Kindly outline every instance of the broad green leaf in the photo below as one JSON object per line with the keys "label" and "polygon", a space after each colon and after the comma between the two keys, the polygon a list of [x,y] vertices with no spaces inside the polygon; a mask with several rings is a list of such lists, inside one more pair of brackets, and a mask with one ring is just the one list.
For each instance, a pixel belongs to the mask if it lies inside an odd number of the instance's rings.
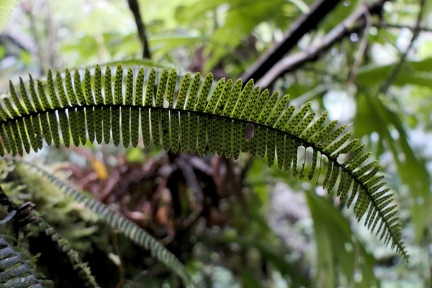
{"label": "broad green leaf", "polygon": [[[307,201],[314,223],[315,239],[317,247],[317,252],[318,262],[316,283],[319,283],[319,287],[352,287],[377,287],[378,282],[374,275],[374,259],[372,255],[367,252],[364,247],[355,237],[347,221],[328,199],[317,195],[312,191],[307,191],[306,196]],[[340,276],[339,271],[343,273],[346,283],[339,283]],[[356,282],[355,273],[360,273],[362,277],[360,282]]]}

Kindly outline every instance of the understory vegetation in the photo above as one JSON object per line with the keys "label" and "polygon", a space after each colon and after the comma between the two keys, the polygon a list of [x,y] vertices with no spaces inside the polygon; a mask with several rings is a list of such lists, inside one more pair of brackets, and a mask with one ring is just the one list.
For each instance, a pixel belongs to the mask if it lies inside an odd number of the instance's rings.
{"label": "understory vegetation", "polygon": [[0,282],[6,287],[428,287],[432,284],[430,213],[430,121],[432,82],[432,4],[427,1],[322,1],[169,0],[158,3],[142,0],[106,1],[0,0],[0,216]]}

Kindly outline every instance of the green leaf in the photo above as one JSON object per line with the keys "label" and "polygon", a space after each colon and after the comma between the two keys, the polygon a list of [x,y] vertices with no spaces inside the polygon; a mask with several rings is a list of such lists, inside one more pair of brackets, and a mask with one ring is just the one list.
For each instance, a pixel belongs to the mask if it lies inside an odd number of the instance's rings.
{"label": "green leaf", "polygon": [[[349,224],[339,211],[326,198],[316,195],[314,192],[308,191],[306,197],[308,204],[314,223],[315,239],[317,247],[317,256],[318,260],[317,267],[317,275],[316,282],[320,283],[320,287],[340,287],[342,283],[339,282],[340,276],[337,272],[341,271],[345,277],[346,282],[341,286],[346,287],[376,287],[378,282],[374,274],[374,258],[370,253],[366,252],[365,248],[353,234]],[[360,282],[356,282],[354,275],[358,270],[362,276]]]}
{"label": "green leaf", "polygon": [[[400,69],[395,79],[391,84],[400,87],[410,84],[432,88],[432,74],[431,70],[432,64],[432,57],[419,61],[406,61],[404,65]],[[400,63],[396,62],[396,63],[384,65],[370,65],[360,68],[356,76],[356,83],[361,86],[368,87],[375,85],[382,85],[383,81],[389,77],[394,69]]]}

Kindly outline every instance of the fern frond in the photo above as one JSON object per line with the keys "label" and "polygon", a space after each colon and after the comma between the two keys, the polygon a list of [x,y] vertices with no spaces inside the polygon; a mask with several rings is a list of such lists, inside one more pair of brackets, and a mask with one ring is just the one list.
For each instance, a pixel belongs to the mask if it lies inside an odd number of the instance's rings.
{"label": "fern frond", "polygon": [[[50,144],[58,145],[62,140],[67,148],[70,144],[81,145],[88,140],[107,143],[112,140],[115,145],[136,146],[141,138],[145,146],[153,145],[169,150],[204,154],[206,149],[219,155],[238,157],[240,152],[247,152],[258,159],[266,156],[269,165],[277,161],[279,167],[286,171],[291,170],[293,175],[304,178],[306,163],[311,163],[307,176],[312,180],[318,167],[318,175],[323,169],[324,178],[318,176],[316,182],[337,195],[349,206],[354,203],[354,213],[359,220],[366,215],[368,228],[378,228],[377,233],[403,256],[407,257],[400,235],[400,228],[395,216],[396,207],[389,202],[384,206],[377,200],[394,194],[385,188],[385,184],[377,173],[380,169],[376,161],[368,161],[370,154],[363,152],[364,145],[359,145],[357,140],[350,140],[351,132],[345,132],[347,125],[337,127],[337,120],[326,124],[327,112],[316,118],[308,102],[297,111],[293,106],[288,106],[289,96],[280,97],[275,93],[271,95],[267,89],[262,92],[249,81],[242,90],[242,81],[220,80],[212,87],[213,76],[208,75],[203,82],[199,73],[193,77],[189,74],[179,77],[175,70],[139,69],[138,73],[120,66],[112,73],[109,65],[103,73],[98,66],[93,70],[75,71],[73,78],[68,70],[64,75],[55,72],[56,80],[52,79],[53,72],[48,73],[47,85],[36,84],[31,77],[27,87],[21,80],[19,92],[11,83],[10,96],[2,100],[4,109],[0,114],[0,156],[9,153],[21,155],[31,149],[37,151],[42,147],[43,139]],[[249,124],[253,126],[253,136],[246,140],[246,128]],[[312,150],[312,157],[307,157],[306,149]],[[339,160],[339,155],[347,155],[346,160]]]}
{"label": "fern frond", "polygon": [[[174,271],[183,281],[186,287],[195,287],[195,285],[190,278],[183,264],[170,252],[154,238],[137,225],[120,214],[111,209],[97,200],[75,189],[68,183],[32,163],[11,159],[7,159],[12,162],[27,166],[35,173],[47,178],[50,182],[56,186],[68,196],[74,198],[77,202],[81,203],[86,207],[104,220],[111,227],[121,232],[129,239],[138,245],[149,251],[153,257],[166,265]],[[38,224],[50,235],[56,232],[51,229],[52,228],[46,227],[46,223],[39,221]],[[68,246],[64,241],[58,245]],[[80,269],[88,269],[84,267],[77,267]]]}

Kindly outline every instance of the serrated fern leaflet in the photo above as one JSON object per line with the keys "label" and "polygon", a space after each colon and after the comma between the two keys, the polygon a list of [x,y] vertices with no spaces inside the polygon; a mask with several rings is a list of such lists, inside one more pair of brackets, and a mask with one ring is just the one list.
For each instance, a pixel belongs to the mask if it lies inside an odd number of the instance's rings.
{"label": "serrated fern leaflet", "polygon": [[[91,74],[90,70],[59,73],[48,73],[47,82],[30,80],[26,86],[21,79],[18,90],[11,82],[10,96],[1,100],[0,119],[0,156],[9,153],[21,155],[32,150],[42,149],[43,140],[57,147],[63,142],[65,146],[80,145],[88,140],[126,146],[151,145],[169,150],[204,154],[206,150],[222,156],[238,158],[240,152],[248,152],[254,157],[262,158],[266,156],[269,166],[276,161],[279,168],[285,171],[291,170],[293,174],[301,178],[307,175],[329,191],[334,191],[349,206],[353,205],[355,215],[359,220],[366,215],[365,225],[374,231],[404,257],[408,258],[401,238],[399,221],[396,217],[397,207],[393,204],[392,194],[378,174],[379,168],[377,161],[372,161],[357,140],[350,140],[351,132],[345,133],[346,126],[337,127],[337,121],[326,123],[326,113],[317,118],[310,110],[310,102],[297,110],[288,104],[288,96],[280,97],[275,93],[270,95],[267,89],[261,92],[250,81],[242,91],[242,81],[221,80],[213,87],[211,74],[203,82],[199,74],[179,76],[175,70],[156,70],[151,68],[127,69],[118,66],[114,72],[108,67],[103,71],[98,66]],[[246,126],[254,126],[252,138],[246,136]],[[341,154],[346,159],[340,160]]]}

